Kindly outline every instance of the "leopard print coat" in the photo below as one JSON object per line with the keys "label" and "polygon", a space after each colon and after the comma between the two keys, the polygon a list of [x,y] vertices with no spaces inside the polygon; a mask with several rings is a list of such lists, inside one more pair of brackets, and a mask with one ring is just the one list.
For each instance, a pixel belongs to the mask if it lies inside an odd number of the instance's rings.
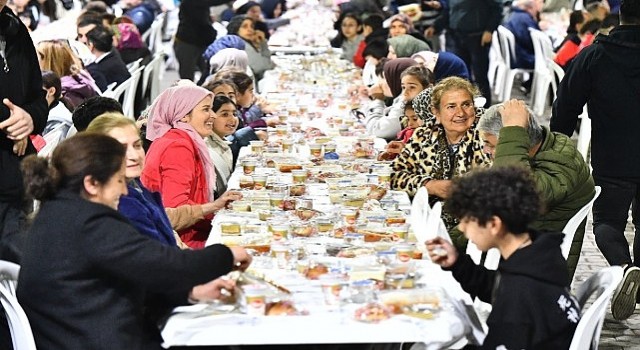
{"label": "leopard print coat", "polygon": [[[391,178],[391,188],[404,191],[413,197],[418,189],[430,180],[449,180],[464,174],[475,168],[490,166],[490,159],[483,151],[483,143],[476,127],[480,114],[476,113],[476,120],[464,136],[455,154],[451,151],[442,125],[433,123],[427,126],[416,129],[412,138],[392,164],[393,172]],[[444,211],[442,215],[448,230],[456,226],[458,222]],[[431,205],[443,199],[432,195],[428,197]],[[482,113],[482,108],[476,111]]]}

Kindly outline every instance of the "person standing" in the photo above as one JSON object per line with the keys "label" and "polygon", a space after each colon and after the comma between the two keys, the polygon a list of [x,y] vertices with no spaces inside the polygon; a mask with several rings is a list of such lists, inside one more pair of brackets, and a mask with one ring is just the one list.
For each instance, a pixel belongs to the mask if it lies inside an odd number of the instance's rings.
{"label": "person standing", "polygon": [[473,76],[473,81],[477,84],[486,100],[485,107],[490,106],[492,97],[488,79],[489,51],[493,33],[502,21],[503,0],[450,0],[448,10],[443,12],[442,16],[437,19],[434,24],[425,30],[425,36],[429,38],[446,28],[446,51],[451,52],[463,59]]}
{"label": "person standing", "polygon": [[35,49],[27,30],[18,17],[6,6],[8,0],[0,0],[0,141],[0,259],[18,261],[20,254],[19,234],[24,220],[24,214],[22,210],[23,186],[20,168],[20,159],[15,151],[27,145],[29,134],[40,134],[46,125],[48,110],[43,89],[41,74]]}
{"label": "person standing", "polygon": [[[586,102],[592,125],[591,161],[594,181],[602,190],[593,207],[595,242],[610,265],[619,265],[625,267],[624,277],[612,300],[611,307],[613,317],[621,321],[629,317],[635,312],[636,296],[640,282],[640,243],[638,227],[640,223],[640,213],[637,208],[640,198],[640,141],[637,131],[640,127],[640,98],[640,63],[637,59],[640,54],[640,0],[623,0],[620,9],[620,26],[611,31],[609,35],[598,35],[593,44],[581,51],[570,66],[559,86],[556,100],[552,108],[551,129],[572,136],[578,119]],[[632,259],[627,241],[624,234],[631,205],[635,234]]]}

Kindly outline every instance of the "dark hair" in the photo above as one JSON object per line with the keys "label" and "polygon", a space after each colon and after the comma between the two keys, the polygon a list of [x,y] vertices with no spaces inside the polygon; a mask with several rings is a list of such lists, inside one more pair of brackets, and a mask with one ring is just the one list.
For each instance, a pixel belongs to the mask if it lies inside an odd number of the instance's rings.
{"label": "dark hair", "polygon": [[50,110],[58,105],[61,101],[65,107],[69,110],[73,110],[72,104],[64,97],[62,97],[62,93],[61,80],[59,76],[55,72],[47,70],[43,70],[42,73],[42,77],[43,87],[47,89],[51,88],[55,88],[54,99],[53,103],[49,107]]}
{"label": "dark hair", "polygon": [[622,0],[619,11],[620,15],[620,22],[627,24],[640,24],[640,1],[636,0]]}
{"label": "dark hair", "polygon": [[[358,26],[362,26],[362,21],[356,13],[350,12],[342,12],[336,22],[334,22],[334,28],[339,33],[331,41],[331,47],[341,47],[345,39],[341,29],[342,24],[345,19],[348,18],[354,19],[357,23]],[[357,33],[359,34],[362,32],[362,28],[360,28]]]}
{"label": "dark hair", "polygon": [[86,11],[79,15],[79,16],[76,23],[78,28],[87,26],[92,24],[97,26],[101,26],[102,24],[102,13],[94,11]]}
{"label": "dark hair", "polygon": [[483,170],[476,170],[464,176],[454,179],[450,196],[445,203],[445,210],[458,219],[471,218],[477,220],[479,225],[484,225],[494,216],[500,217],[508,232],[519,234],[526,232],[529,224],[538,217],[541,207],[541,202],[531,172],[525,168],[514,166],[501,166]]}
{"label": "dark hair", "polygon": [[383,76],[384,69],[384,65],[390,60],[386,57],[382,57],[376,65],[375,68],[375,72],[376,76],[381,77]]}
{"label": "dark hair", "polygon": [[58,20],[58,18],[56,0],[45,0],[43,4],[40,5],[42,10],[42,13],[50,18],[51,22]]}
{"label": "dark hair", "polygon": [[85,100],[73,110],[72,118],[74,125],[78,131],[84,131],[93,120],[98,116],[107,112],[117,112],[123,115],[122,105],[116,100],[111,98],[100,96],[94,96]]}
{"label": "dark hair", "polygon": [[382,15],[378,14],[371,14],[362,21],[363,25],[363,26],[367,26],[371,27],[374,31],[378,29],[382,29],[383,27],[384,18]]}
{"label": "dark hair", "polygon": [[232,87],[237,93],[238,89],[235,83],[230,79],[209,79],[201,86],[204,88],[212,92],[218,87],[224,85],[228,85]]}
{"label": "dark hair", "polygon": [[421,64],[416,64],[418,65],[411,66],[404,70],[400,75],[401,79],[405,76],[410,75],[414,77],[419,80],[424,89],[434,84],[435,80],[434,74],[427,68]]}
{"label": "dark hair", "polygon": [[237,68],[226,68],[219,71],[214,75],[213,80],[226,79],[233,81],[236,86],[238,94],[244,94],[247,90],[253,83],[253,79],[248,75],[244,72],[237,70]]}
{"label": "dark hair", "polygon": [[107,28],[100,24],[91,30],[86,34],[88,42],[92,43],[95,47],[95,48],[101,52],[110,52],[113,47],[113,33]]}
{"label": "dark hair", "polygon": [[105,21],[110,25],[115,24],[114,21],[116,20],[116,16],[114,14],[108,13],[106,13],[102,15],[103,22],[104,21]]}
{"label": "dark hair", "polygon": [[224,105],[227,104],[231,104],[235,107],[237,108],[236,104],[228,97],[223,95],[216,95],[214,98],[212,106],[213,111],[216,112]]}
{"label": "dark hair", "polygon": [[87,2],[83,9],[86,12],[90,12],[88,11],[95,12],[101,14],[107,13],[109,9],[107,5],[104,1],[94,0],[95,1],[91,1]]}
{"label": "dark hair", "polygon": [[570,14],[569,21],[569,25],[567,29],[567,34],[574,33],[572,34],[576,34],[578,33],[578,29],[577,28],[578,24],[583,23],[585,19],[584,14],[582,10],[575,10]]}
{"label": "dark hair", "polygon": [[227,26],[227,34],[230,35],[228,34],[238,35],[239,30],[245,20],[250,20],[255,28],[255,20],[245,15],[237,15],[232,18],[229,22]]}
{"label": "dark hair", "polygon": [[388,44],[386,40],[382,39],[376,39],[366,44],[365,48],[362,54],[363,58],[368,57],[366,56],[371,56],[379,60],[387,57],[388,53]]}
{"label": "dark hair", "polygon": [[258,2],[252,1],[248,1],[237,9],[235,12],[236,14],[241,15],[246,15],[250,8],[257,6],[262,10],[261,6]]}
{"label": "dark hair", "polygon": [[268,27],[266,23],[261,21],[255,21],[254,24],[254,29],[257,31],[263,31],[261,32],[265,33],[265,38],[268,39],[270,38],[270,35]]}
{"label": "dark hair", "polygon": [[601,28],[602,24],[601,20],[596,19],[592,19],[584,23],[579,32],[579,34],[584,34],[589,33],[594,34]]}
{"label": "dark hair", "polygon": [[405,112],[410,109],[410,110],[414,110],[413,101],[414,100],[409,100],[405,102],[404,109],[403,109]]}
{"label": "dark hair", "polygon": [[94,133],[80,133],[60,143],[53,152],[51,162],[44,158],[33,155],[27,157],[21,163],[26,193],[36,199],[45,200],[52,198],[59,190],[67,190],[80,194],[84,189],[84,177],[89,176],[102,185],[107,183],[111,177],[121,169],[126,152],[126,147],[112,137]]}
{"label": "dark hair", "polygon": [[603,21],[602,20],[601,28],[605,28],[616,27],[620,24],[620,20],[619,15],[615,14],[610,14],[605,17]]}

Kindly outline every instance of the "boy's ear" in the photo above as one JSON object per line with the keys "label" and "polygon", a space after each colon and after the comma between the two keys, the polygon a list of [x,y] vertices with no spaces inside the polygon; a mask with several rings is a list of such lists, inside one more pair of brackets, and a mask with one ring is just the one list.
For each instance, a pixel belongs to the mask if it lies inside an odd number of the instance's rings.
{"label": "boy's ear", "polygon": [[504,232],[504,226],[502,221],[500,217],[494,215],[487,221],[486,226],[489,230],[490,234],[495,237],[499,236],[500,235]]}

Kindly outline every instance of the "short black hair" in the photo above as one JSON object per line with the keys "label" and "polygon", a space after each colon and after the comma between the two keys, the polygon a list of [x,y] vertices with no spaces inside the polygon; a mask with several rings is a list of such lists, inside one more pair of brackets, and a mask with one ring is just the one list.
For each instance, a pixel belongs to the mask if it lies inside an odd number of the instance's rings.
{"label": "short black hair", "polygon": [[266,23],[261,21],[255,21],[254,24],[254,30],[258,31],[258,30],[263,32],[265,35],[266,39],[270,39],[270,35],[268,27]]}
{"label": "short black hair", "polygon": [[214,80],[223,79],[228,79],[234,82],[238,93],[243,95],[253,83],[253,79],[246,73],[235,68],[226,68],[219,71],[215,74],[213,78]]}
{"label": "short black hair", "polygon": [[376,39],[366,44],[365,48],[362,54],[363,58],[366,58],[367,56],[371,56],[379,60],[385,57],[387,57],[388,53],[388,44],[386,40],[382,39]]}
{"label": "short black hair", "polygon": [[78,28],[85,27],[92,24],[98,26],[102,26],[102,13],[94,11],[86,11],[79,15],[79,16],[76,23]]}
{"label": "short black hair", "polygon": [[245,15],[235,15],[229,22],[227,26],[227,34],[239,35],[238,34],[239,30],[245,20],[250,20],[253,24],[255,29],[255,23],[256,23],[254,19]]}
{"label": "short black hair", "polygon": [[98,25],[86,34],[88,42],[92,43],[95,47],[95,48],[101,52],[110,52],[113,47],[113,33],[107,28],[101,25]]}
{"label": "short black hair", "polygon": [[640,24],[640,0],[622,0],[619,11],[620,15],[620,21],[626,24]]}
{"label": "short black hair", "polygon": [[382,29],[383,27],[384,18],[382,15],[378,14],[371,14],[363,20],[363,26],[368,26],[372,28],[373,30]]}
{"label": "short black hair", "polygon": [[602,27],[602,23],[600,20],[596,19],[591,19],[583,24],[579,31],[579,34],[583,35],[588,33],[595,34],[596,34],[598,30]]}
{"label": "short black hair", "polygon": [[88,126],[96,117],[108,112],[114,112],[123,114],[122,105],[116,100],[111,98],[100,96],[94,96],[85,100],[73,110],[72,118],[74,125],[78,131],[82,131],[86,130]]}
{"label": "short black hair", "polygon": [[479,225],[484,225],[494,216],[500,217],[508,232],[515,234],[527,233],[528,225],[538,218],[541,208],[541,202],[531,172],[526,168],[515,166],[499,166],[484,170],[480,169],[473,171],[467,175],[454,179],[450,197],[445,203],[445,210],[458,219],[469,218],[476,219]]}
{"label": "short black hair", "polygon": [[375,72],[376,76],[381,77],[383,76],[384,69],[384,65],[389,61],[389,59],[385,57],[384,57],[379,60],[375,67]]}
{"label": "short black hair", "polygon": [[578,33],[577,26],[585,21],[584,14],[582,10],[575,10],[570,14],[569,21],[569,25],[567,29],[567,33],[572,33],[576,34]]}
{"label": "short black hair", "polygon": [[233,80],[226,78],[221,78],[219,79],[209,79],[202,84],[202,87],[212,92],[216,88],[223,85],[227,85],[231,86],[234,90],[236,93],[238,90],[238,88]]}

